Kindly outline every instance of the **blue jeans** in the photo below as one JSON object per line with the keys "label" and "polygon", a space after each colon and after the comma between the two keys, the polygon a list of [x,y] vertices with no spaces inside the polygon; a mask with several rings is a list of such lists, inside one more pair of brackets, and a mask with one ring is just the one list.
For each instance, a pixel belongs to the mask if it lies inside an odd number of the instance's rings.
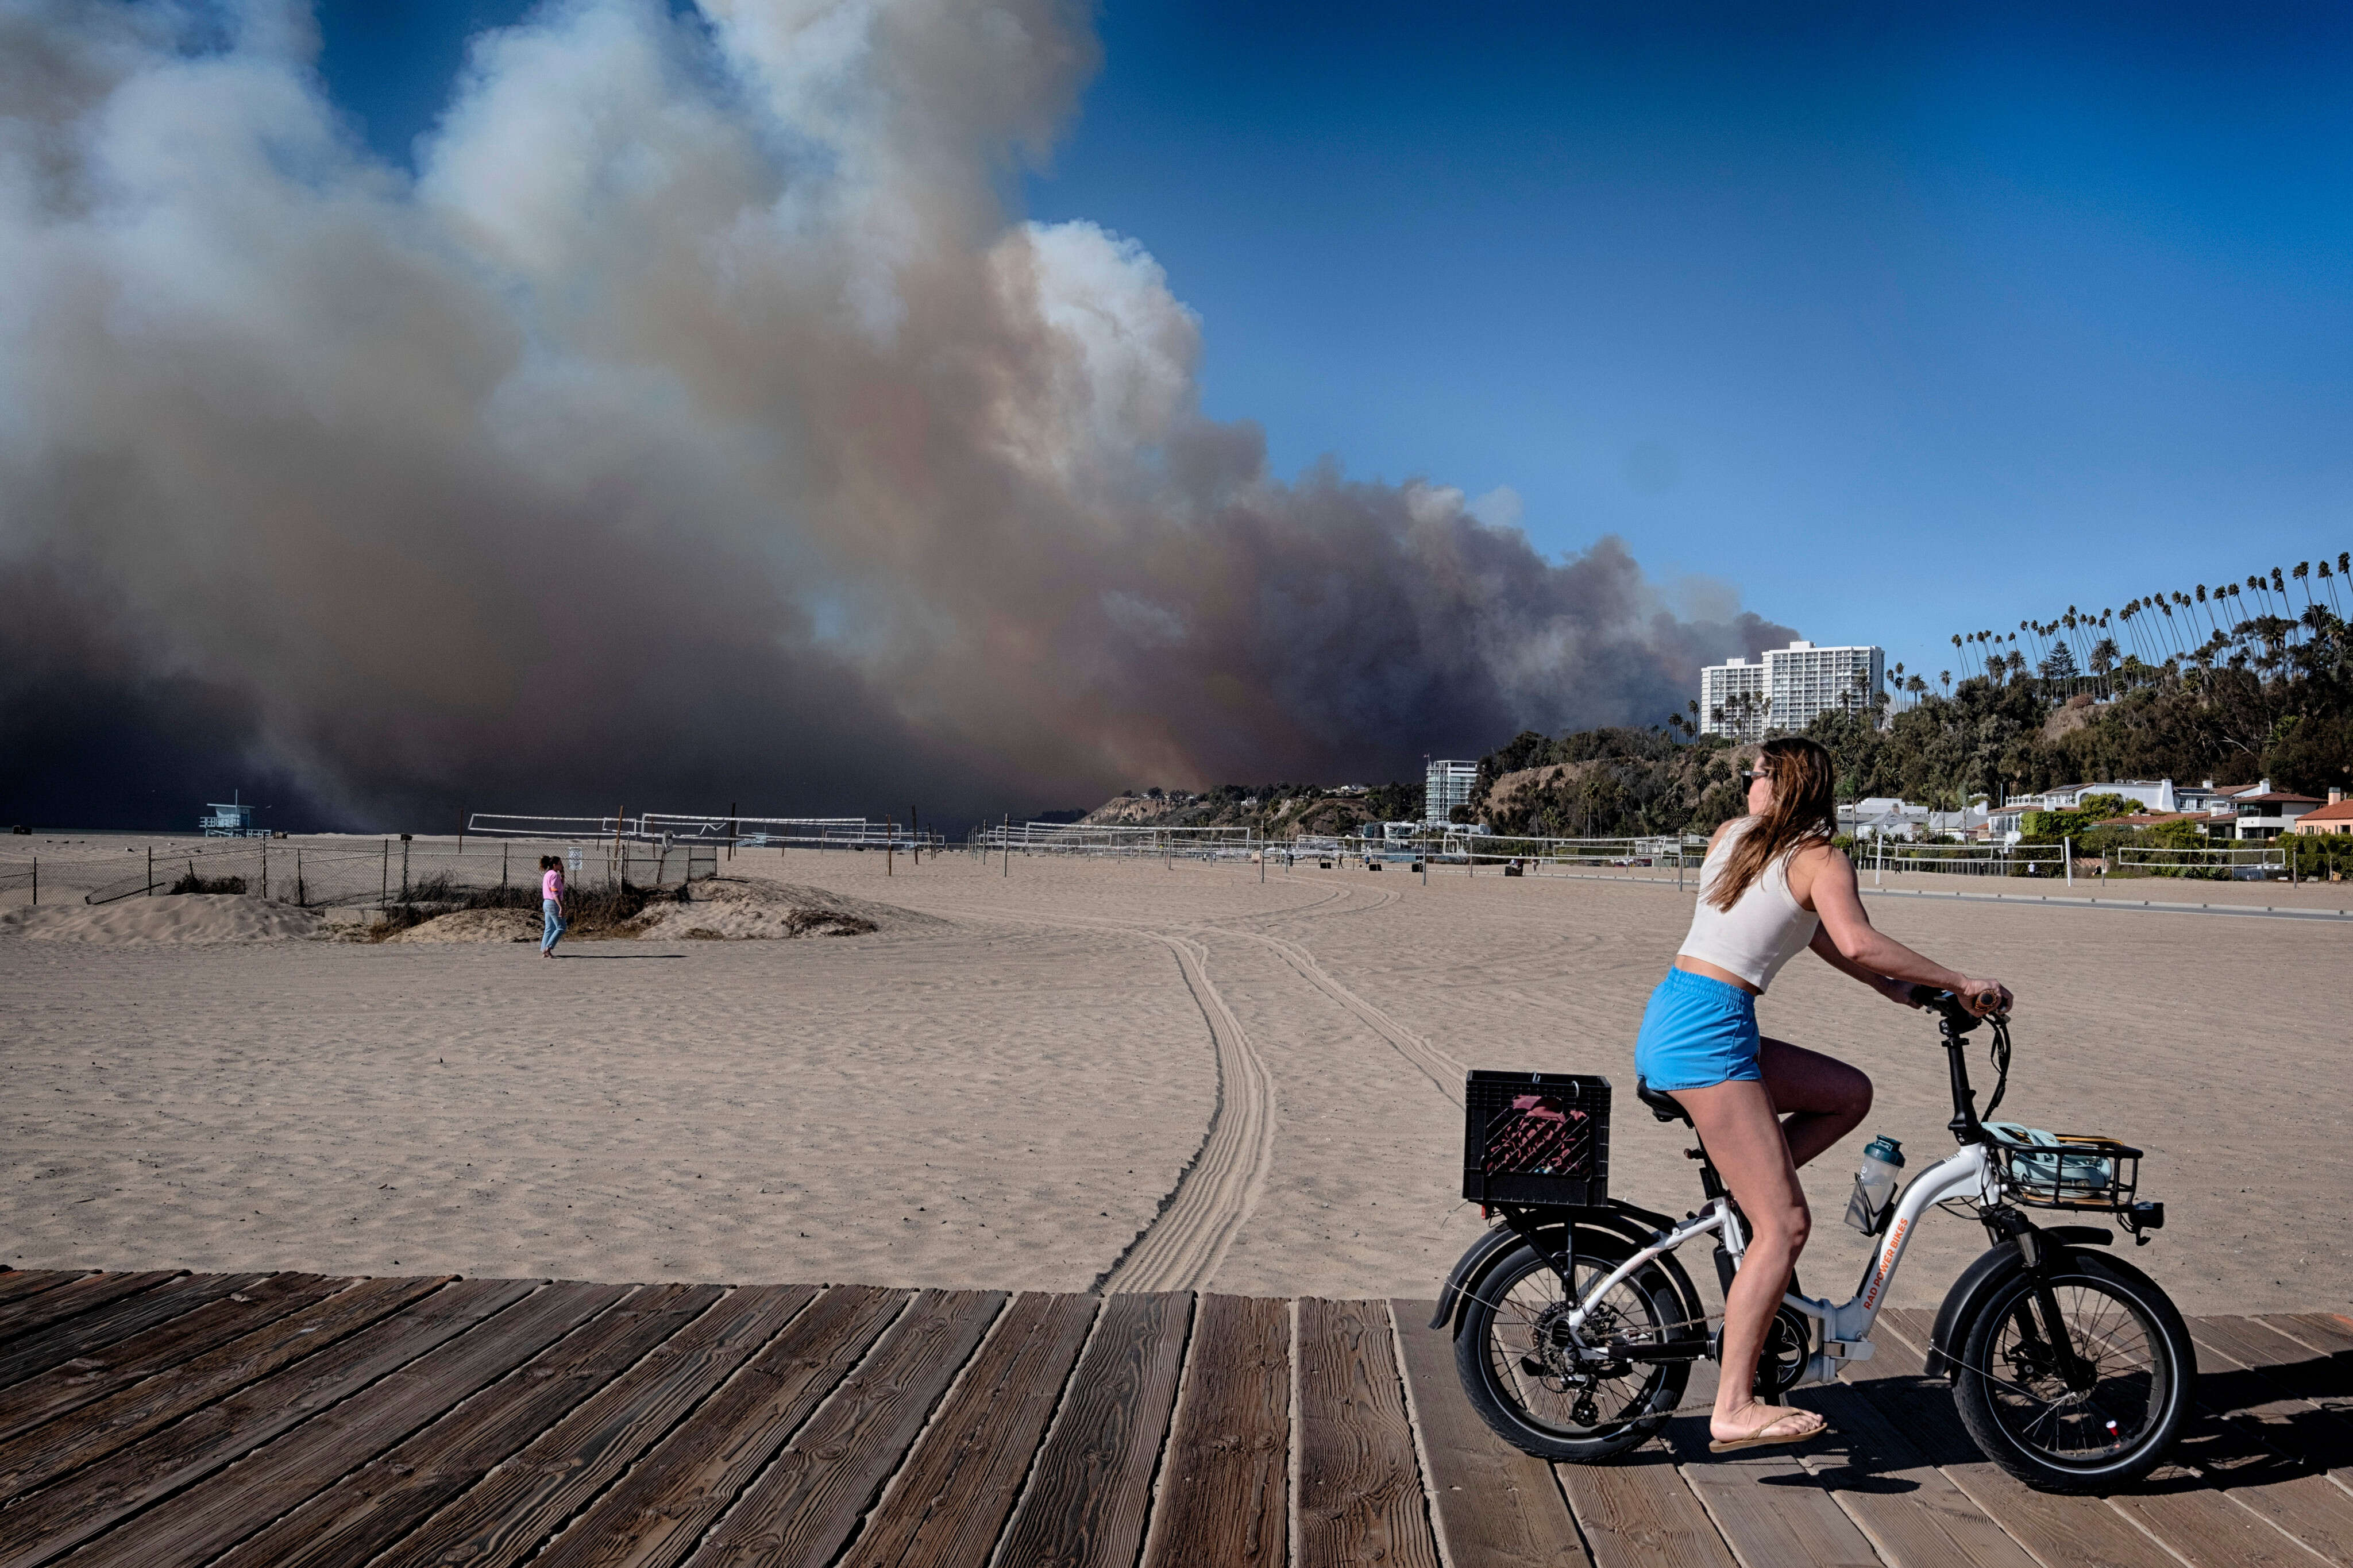
{"label": "blue jeans", "polygon": [[543,931],[542,942],[543,952],[551,952],[566,929],[560,914],[558,900],[543,900]]}

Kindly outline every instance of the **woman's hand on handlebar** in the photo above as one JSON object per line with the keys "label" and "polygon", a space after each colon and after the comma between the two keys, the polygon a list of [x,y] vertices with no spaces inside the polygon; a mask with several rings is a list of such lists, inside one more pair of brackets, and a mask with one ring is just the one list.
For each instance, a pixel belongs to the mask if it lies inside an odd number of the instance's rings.
{"label": "woman's hand on handlebar", "polygon": [[1965,1007],[1977,1016],[2006,1016],[2014,1005],[2014,997],[2007,986],[1994,979],[1967,979],[1954,992]]}

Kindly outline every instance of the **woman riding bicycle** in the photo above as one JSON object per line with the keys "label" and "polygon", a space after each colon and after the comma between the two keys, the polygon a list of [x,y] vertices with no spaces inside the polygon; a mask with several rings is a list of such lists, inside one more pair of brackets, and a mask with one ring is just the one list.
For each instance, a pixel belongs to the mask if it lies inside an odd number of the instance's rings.
{"label": "woman riding bicycle", "polygon": [[1746,780],[1748,815],[1718,827],[1708,847],[1694,921],[1668,975],[1651,996],[1636,1047],[1637,1076],[1683,1105],[1747,1223],[1748,1247],[1725,1300],[1719,1384],[1710,1426],[1715,1449],[1805,1440],[1824,1428],[1818,1415],[1760,1404],[1752,1392],[1759,1353],[1809,1235],[1810,1217],[1796,1171],[1859,1125],[1872,1103],[1872,1082],[1862,1071],[1822,1054],[1758,1035],[1754,1001],[1798,949],[1808,946],[1834,967],[1908,1007],[1913,982],[1953,992],[1978,1014],[2008,1010],[2012,997],[2000,981],[1964,977],[1873,930],[1861,904],[1852,864],[1834,847],[1833,762],[1821,745],[1802,738],[1769,740]]}

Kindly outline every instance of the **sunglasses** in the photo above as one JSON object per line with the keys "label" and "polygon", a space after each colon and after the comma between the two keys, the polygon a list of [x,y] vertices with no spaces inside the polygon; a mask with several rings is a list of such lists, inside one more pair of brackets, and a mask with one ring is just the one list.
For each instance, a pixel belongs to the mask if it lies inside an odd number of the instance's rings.
{"label": "sunglasses", "polygon": [[1774,771],[1768,768],[1760,767],[1740,771],[1737,776],[1744,787],[1761,778],[1769,781],[1774,775]]}

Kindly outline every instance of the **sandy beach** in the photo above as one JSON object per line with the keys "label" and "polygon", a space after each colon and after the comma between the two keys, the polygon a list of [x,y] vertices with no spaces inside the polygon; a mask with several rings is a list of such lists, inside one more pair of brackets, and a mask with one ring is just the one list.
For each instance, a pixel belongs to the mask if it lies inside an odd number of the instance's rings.
{"label": "sandy beach", "polygon": [[[1618,1081],[1612,1190],[1678,1213],[1698,1195],[1678,1139],[1630,1102],[1631,1043],[1641,1007],[1688,921],[1688,896],[1662,882],[1446,876],[1243,866],[930,858],[796,852],[727,862],[730,877],[814,888],[884,913],[874,934],[777,941],[583,942],[550,963],[526,943],[305,941],[295,920],[214,942],[0,938],[5,1120],[0,1239],[11,1265],[1089,1289],[1205,1287],[1250,1294],[1428,1295],[1482,1221],[1459,1197],[1460,1075],[1466,1067],[1599,1071]],[[2352,1217],[2341,978],[2351,928],[2333,922],[1882,897],[1868,906],[1882,927],[1938,957],[2008,979],[2021,997],[2009,1116],[2052,1130],[2105,1131],[2144,1146],[2143,1194],[2168,1203],[2169,1228],[2132,1256],[2193,1312],[2308,1310],[2353,1300],[2353,1262],[2322,1241]],[[1918,1167],[1949,1149],[1942,1058],[1930,1026],[1801,956],[1759,1007],[1767,1032],[1840,1054],[1873,1073],[1879,1100],[1862,1131],[1900,1137]],[[1804,1268],[1809,1289],[1844,1295],[1865,1246],[1839,1225],[1853,1148],[1808,1171],[1819,1224]],[[1984,1241],[1975,1226],[1936,1218],[1908,1257],[1895,1302],[1930,1305]],[[2345,889],[2140,883],[2134,895],[2340,908]]]}

